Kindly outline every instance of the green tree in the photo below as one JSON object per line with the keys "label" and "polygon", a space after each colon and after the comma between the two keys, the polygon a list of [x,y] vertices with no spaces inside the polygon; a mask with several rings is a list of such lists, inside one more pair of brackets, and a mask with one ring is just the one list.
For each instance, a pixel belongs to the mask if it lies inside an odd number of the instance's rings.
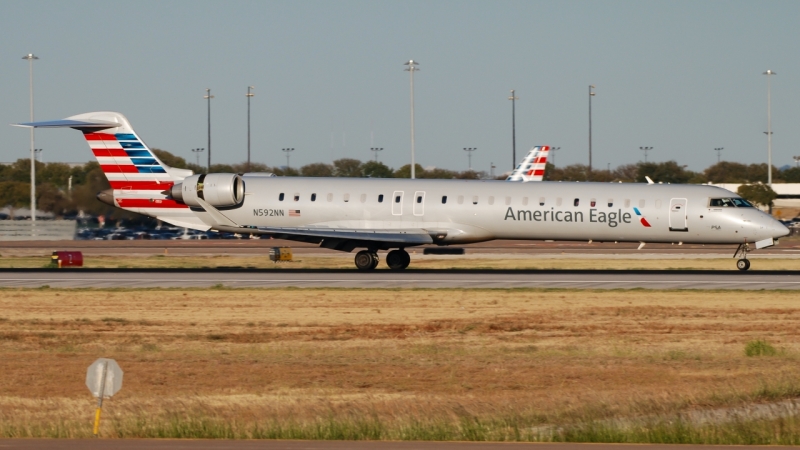
{"label": "green tree", "polygon": [[364,176],[375,178],[393,178],[393,170],[381,162],[371,161],[364,162],[362,169]]}
{"label": "green tree", "polygon": [[334,168],[331,164],[317,163],[313,163],[301,167],[300,172],[302,176],[307,177],[332,177],[334,172]]}
{"label": "green tree", "polygon": [[[411,173],[411,167],[409,163],[395,170],[393,178],[410,178]],[[415,164],[415,175],[418,179],[423,177],[419,174],[425,174],[425,170],[420,164]]]}
{"label": "green tree", "polygon": [[434,168],[430,170],[423,169],[421,172],[418,168],[415,174],[417,178],[438,179],[452,179],[456,178],[459,174],[458,172],[452,171],[446,169],[438,168]]}
{"label": "green tree", "polygon": [[185,159],[181,157],[174,155],[167,151],[156,148],[151,148],[152,152],[157,156],[159,160],[168,166],[176,168],[187,169],[187,163]]}
{"label": "green tree", "polygon": [[693,172],[687,170],[674,161],[666,161],[668,162],[655,163],[651,162],[638,164],[638,168],[636,182],[646,182],[646,176],[649,176],[654,182],[671,183],[686,183],[694,176]]}
{"label": "green tree", "polygon": [[334,175],[338,177],[363,177],[362,164],[360,160],[349,158],[344,158],[333,161],[334,171]]}
{"label": "green tree", "polygon": [[758,183],[756,184],[743,184],[737,189],[737,193],[744,198],[752,203],[766,207],[771,208],[775,199],[777,198],[777,195],[771,187],[765,184]]}
{"label": "green tree", "polygon": [[781,178],[787,183],[800,183],[800,167],[793,167],[788,169],[781,172]]}

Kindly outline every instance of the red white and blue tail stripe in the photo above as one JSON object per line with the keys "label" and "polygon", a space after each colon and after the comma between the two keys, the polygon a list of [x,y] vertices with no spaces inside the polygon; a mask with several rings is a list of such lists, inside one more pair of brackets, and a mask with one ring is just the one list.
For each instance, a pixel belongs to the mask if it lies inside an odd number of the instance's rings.
{"label": "red white and blue tail stripe", "polygon": [[172,168],[161,162],[158,158],[137,135],[124,115],[114,112],[94,112],[73,116],[63,120],[20,124],[18,126],[44,128],[72,128],[81,131],[106,177],[113,191],[114,203],[120,208],[157,218],[179,226],[203,229],[209,228],[193,214],[185,204],[179,203],[168,197],[168,192],[174,184],[193,174],[190,170]]}
{"label": "red white and blue tail stripe", "polygon": [[537,146],[532,148],[519,165],[515,169],[507,179],[507,181],[521,181],[525,182],[532,181],[542,181],[546,167],[547,157],[550,147],[548,146]]}

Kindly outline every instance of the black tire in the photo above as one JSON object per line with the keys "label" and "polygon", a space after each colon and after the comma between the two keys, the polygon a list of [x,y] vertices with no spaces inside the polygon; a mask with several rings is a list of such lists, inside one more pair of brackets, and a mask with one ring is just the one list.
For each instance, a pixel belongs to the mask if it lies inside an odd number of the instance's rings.
{"label": "black tire", "polygon": [[355,257],[355,264],[358,270],[365,271],[371,270],[375,268],[375,260],[372,253],[368,251],[364,250],[358,252]]}
{"label": "black tire", "polygon": [[398,250],[400,251],[403,258],[403,263],[401,269],[405,269],[409,266],[410,262],[410,255],[404,250]]}
{"label": "black tire", "polygon": [[378,254],[375,252],[371,252],[370,254],[373,260],[370,269],[371,270],[375,269],[378,265],[380,261]]}
{"label": "black tire", "polygon": [[739,259],[736,264],[738,269],[741,271],[747,271],[750,267],[750,261],[745,259]]}
{"label": "black tire", "polygon": [[407,253],[402,250],[391,250],[386,256],[386,262],[391,270],[403,270],[408,266],[408,262],[406,260]]}

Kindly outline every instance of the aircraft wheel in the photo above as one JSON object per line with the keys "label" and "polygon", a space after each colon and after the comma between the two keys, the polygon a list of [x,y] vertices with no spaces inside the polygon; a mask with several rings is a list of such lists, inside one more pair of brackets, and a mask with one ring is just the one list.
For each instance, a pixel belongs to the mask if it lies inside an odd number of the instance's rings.
{"label": "aircraft wheel", "polygon": [[386,262],[390,269],[395,270],[403,270],[408,266],[410,262],[410,258],[407,252],[403,250],[391,250],[386,256]]}
{"label": "aircraft wheel", "polygon": [[377,264],[376,260],[377,257],[373,258],[373,253],[365,250],[358,252],[355,257],[355,264],[359,271],[360,270],[365,271],[374,269]]}
{"label": "aircraft wheel", "polygon": [[372,263],[369,269],[371,270],[376,268],[380,261],[378,254],[375,252],[371,252],[370,255],[372,259]]}
{"label": "aircraft wheel", "polygon": [[739,259],[736,264],[738,269],[742,271],[747,271],[750,267],[750,261],[745,259]]}

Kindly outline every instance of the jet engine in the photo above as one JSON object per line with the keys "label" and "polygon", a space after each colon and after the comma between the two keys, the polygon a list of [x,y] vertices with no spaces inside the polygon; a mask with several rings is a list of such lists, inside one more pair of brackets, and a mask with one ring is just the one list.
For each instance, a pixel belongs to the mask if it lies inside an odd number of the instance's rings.
{"label": "jet engine", "polygon": [[245,187],[244,181],[239,174],[214,173],[212,174],[205,174],[193,175],[184,179],[182,183],[174,184],[170,191],[170,196],[177,201],[182,202],[190,206],[201,206],[197,200],[198,198],[215,207],[230,207],[242,205],[244,199]]}

